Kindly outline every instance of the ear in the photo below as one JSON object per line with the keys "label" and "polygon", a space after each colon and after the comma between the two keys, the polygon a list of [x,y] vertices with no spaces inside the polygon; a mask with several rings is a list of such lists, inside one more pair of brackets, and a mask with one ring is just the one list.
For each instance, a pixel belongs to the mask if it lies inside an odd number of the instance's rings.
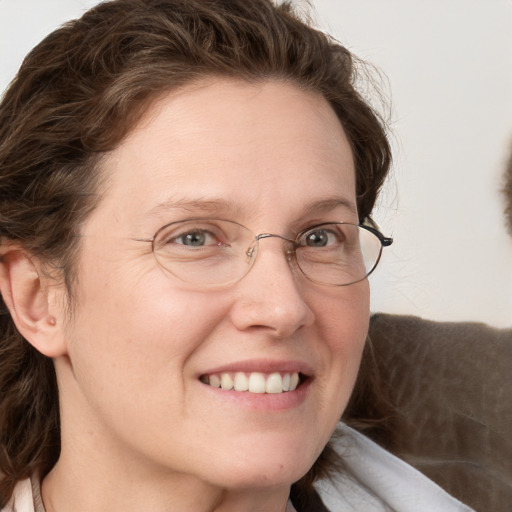
{"label": "ear", "polygon": [[42,266],[38,260],[32,257],[19,246],[3,245],[0,248],[0,290],[3,299],[19,332],[30,343],[40,352],[49,357],[58,357],[65,354],[66,350],[63,333],[63,322],[64,318],[63,309],[56,298],[57,292],[61,287],[55,284],[49,285],[49,279],[42,271]]}

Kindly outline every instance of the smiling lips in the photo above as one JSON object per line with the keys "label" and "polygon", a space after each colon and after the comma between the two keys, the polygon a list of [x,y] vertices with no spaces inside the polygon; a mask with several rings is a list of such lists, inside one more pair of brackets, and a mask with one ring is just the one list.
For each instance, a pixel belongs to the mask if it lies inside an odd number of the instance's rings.
{"label": "smiling lips", "polygon": [[267,374],[260,372],[253,372],[249,373],[241,372],[232,373],[224,372],[222,373],[201,376],[200,380],[204,383],[215,388],[219,388],[226,391],[232,391],[246,392],[260,394],[266,393],[271,394],[276,394],[293,391],[298,387],[301,381],[301,376],[298,372],[284,373],[280,373],[276,372]]}

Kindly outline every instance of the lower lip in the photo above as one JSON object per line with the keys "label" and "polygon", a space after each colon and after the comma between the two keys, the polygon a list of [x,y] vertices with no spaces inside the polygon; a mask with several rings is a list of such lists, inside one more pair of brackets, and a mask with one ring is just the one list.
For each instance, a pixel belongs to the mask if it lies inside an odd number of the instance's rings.
{"label": "lower lip", "polygon": [[213,399],[220,400],[248,410],[269,412],[272,411],[285,411],[299,407],[306,399],[312,382],[310,377],[300,384],[298,388],[293,391],[284,392],[275,394],[269,393],[251,393],[247,391],[243,392],[232,390],[227,391],[220,388],[216,388],[203,383],[200,383]]}

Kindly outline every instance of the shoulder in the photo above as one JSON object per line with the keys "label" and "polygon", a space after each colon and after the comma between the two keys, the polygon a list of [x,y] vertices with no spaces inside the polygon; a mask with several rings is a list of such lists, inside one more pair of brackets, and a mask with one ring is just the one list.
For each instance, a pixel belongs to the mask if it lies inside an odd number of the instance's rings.
{"label": "shoulder", "polygon": [[1,510],[1,512],[34,512],[34,504],[32,486],[30,479],[26,479],[17,483],[12,496],[8,503]]}
{"label": "shoulder", "polygon": [[328,510],[339,510],[340,504],[360,510],[364,504],[366,511],[379,512],[430,512],[435,509],[445,512],[472,512],[471,508],[458,501],[436,484],[414,468],[385,450],[365,436],[346,426],[341,424],[335,447],[342,459],[345,471],[335,482],[321,482],[316,486]]}

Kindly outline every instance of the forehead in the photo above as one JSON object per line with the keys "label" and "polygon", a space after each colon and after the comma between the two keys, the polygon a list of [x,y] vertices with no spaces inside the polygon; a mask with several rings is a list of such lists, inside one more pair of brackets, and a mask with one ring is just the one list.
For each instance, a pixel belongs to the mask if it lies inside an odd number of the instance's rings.
{"label": "forehead", "polygon": [[165,215],[166,206],[194,204],[231,204],[238,213],[246,211],[254,215],[263,208],[290,210],[299,208],[306,200],[308,204],[339,197],[355,213],[355,177],[351,150],[342,127],[335,114],[324,98],[288,83],[276,82],[249,83],[233,80],[217,80],[191,85],[180,91],[166,94],[153,104],[143,119],[119,147],[110,154],[103,164],[110,185],[100,206],[117,209],[117,217],[126,217],[130,212],[144,222],[145,217],[152,214]]}

